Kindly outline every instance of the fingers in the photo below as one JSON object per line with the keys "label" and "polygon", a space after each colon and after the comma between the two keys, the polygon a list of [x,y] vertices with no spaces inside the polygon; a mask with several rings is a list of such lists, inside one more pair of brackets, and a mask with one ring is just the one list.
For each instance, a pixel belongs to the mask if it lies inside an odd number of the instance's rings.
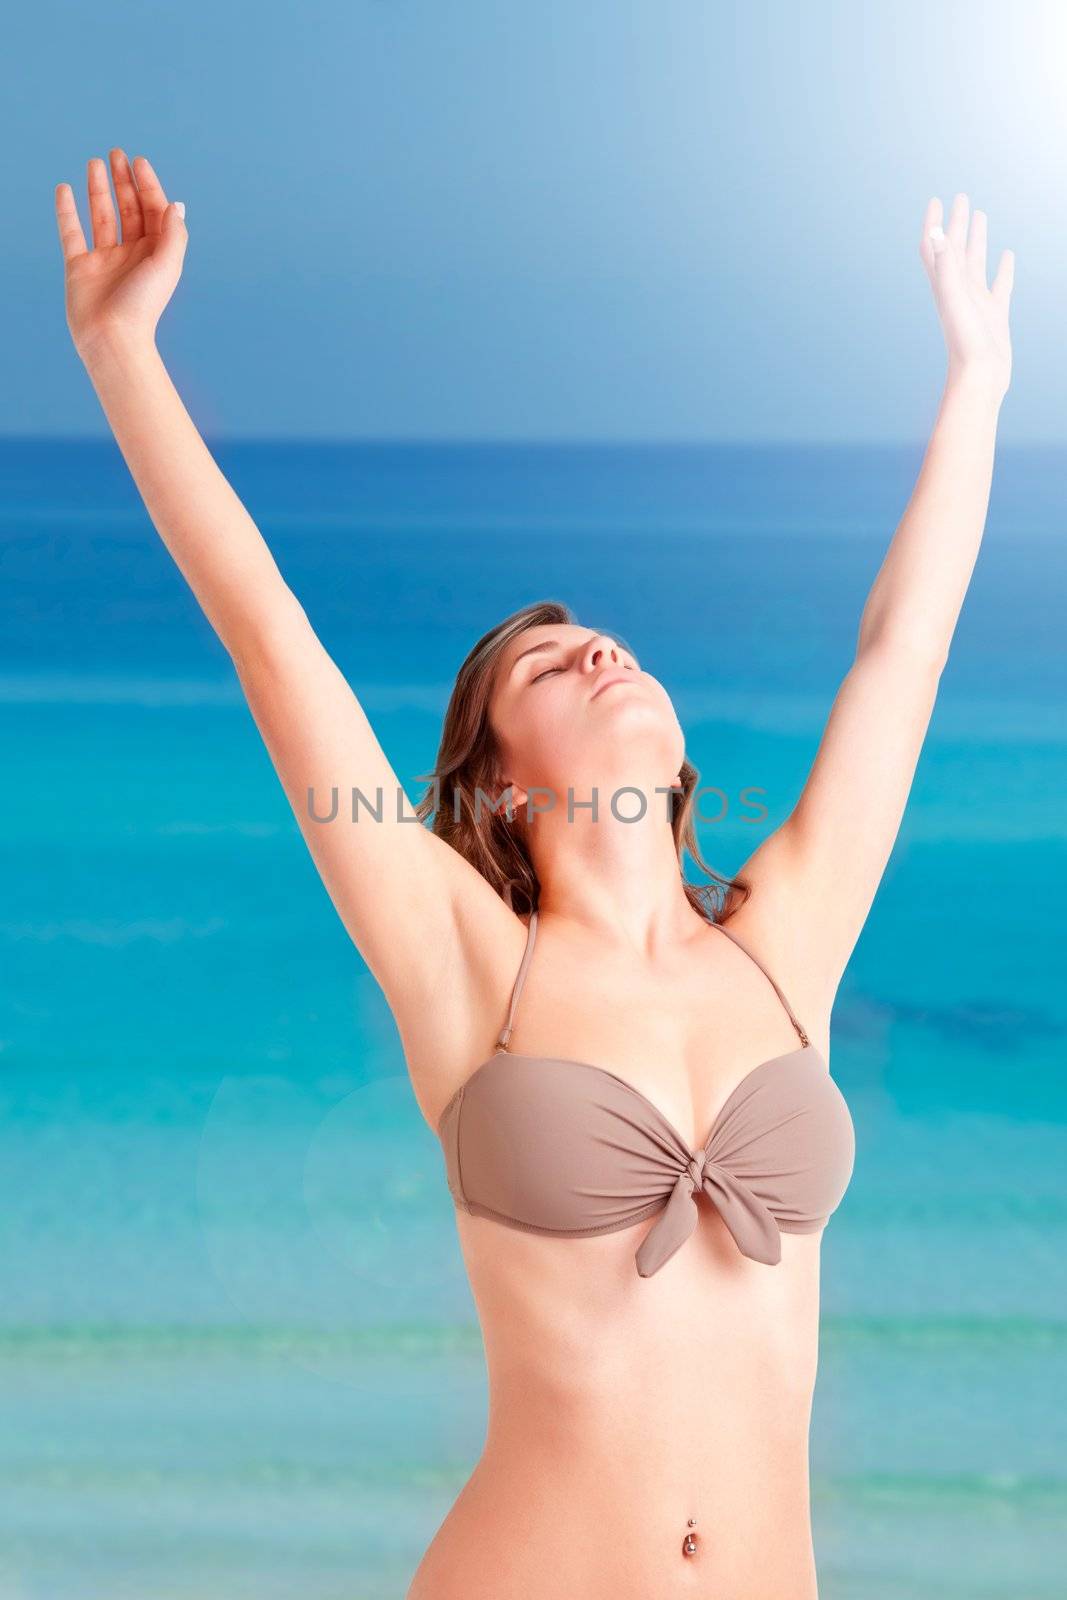
{"label": "fingers", "polygon": [[90,218],[94,248],[101,248],[115,245],[118,241],[117,223],[112,201],[106,165],[100,157],[89,158],[87,166],[87,182]]}
{"label": "fingers", "polygon": [[936,278],[933,247],[930,236],[932,230],[942,225],[942,204],[939,198],[933,197],[928,202],[924,216],[919,249],[920,256],[932,286],[936,288]]}
{"label": "fingers", "polygon": [[[940,313],[946,295],[953,295],[960,289],[964,267],[964,257],[957,244],[959,207],[954,203],[948,229],[944,229],[938,221],[927,230],[926,244],[929,260],[929,273]],[[954,218],[957,224],[955,234],[952,227]]]}
{"label": "fingers", "polygon": [[[935,289],[939,280],[946,282],[959,276],[962,269],[971,285],[989,293],[986,283],[988,236],[988,216],[983,210],[977,209],[970,215],[968,196],[959,192],[954,198],[947,227],[938,237],[941,226],[941,201],[934,198],[927,203],[919,254]],[[1014,254],[1007,250],[1002,256],[991,292],[1006,305],[1013,284]]]}
{"label": "fingers", "polygon": [[110,168],[122,227],[122,242],[129,243],[144,236],[144,223],[141,200],[129,161],[121,148],[115,147],[109,151]]}
{"label": "fingers", "polygon": [[962,282],[963,266],[952,236],[949,232],[935,228],[933,232],[932,245],[934,264],[934,279],[939,295],[954,294],[960,287]]}
{"label": "fingers", "polygon": [[[132,167],[121,147],[113,147],[108,154],[122,225],[122,243],[129,243],[146,236],[159,236],[167,206],[166,196],[151,165],[144,156],[137,157]],[[100,157],[92,157],[87,163],[87,189],[93,249],[119,244],[118,222],[112,202],[107,166]],[[62,183],[55,187],[55,206],[61,246],[65,260],[88,250],[71,185]]]}
{"label": "fingers", "polygon": [[993,282],[991,292],[998,305],[1006,309],[1009,301],[1013,285],[1015,256],[1013,250],[1007,249],[1002,252],[996,275]]}
{"label": "fingers", "polygon": [[972,215],[966,250],[966,269],[969,277],[976,288],[986,290],[987,217],[984,211],[976,209]]}
{"label": "fingers", "polygon": [[146,156],[136,156],[133,165],[137,181],[144,222],[145,233],[149,236],[157,236],[161,233],[163,216],[168,202],[161,184]]}
{"label": "fingers", "polygon": [[936,295],[940,286],[955,285],[959,280],[966,258],[967,225],[969,204],[966,194],[957,193],[952,204],[947,227],[942,227],[940,199],[933,199],[928,203],[924,227],[924,243],[919,249]]}
{"label": "fingers", "polygon": [[87,247],[72,188],[68,183],[59,183],[55,190],[55,208],[61,248],[65,263],[80,253],[86,253]]}
{"label": "fingers", "polygon": [[179,203],[170,203],[165,210],[162,238],[162,247],[171,253],[180,272],[188,241],[188,233],[185,226],[184,217],[179,209]]}
{"label": "fingers", "polygon": [[969,208],[968,196],[964,193],[957,193],[954,197],[947,225],[945,231],[961,261],[965,258],[968,228]]}

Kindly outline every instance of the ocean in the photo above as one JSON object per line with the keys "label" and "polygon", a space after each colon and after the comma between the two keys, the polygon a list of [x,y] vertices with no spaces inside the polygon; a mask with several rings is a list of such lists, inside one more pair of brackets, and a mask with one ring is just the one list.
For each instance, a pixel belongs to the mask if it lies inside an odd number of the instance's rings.
{"label": "ocean", "polygon": [[[0,726],[4,756],[0,973],[0,1600],[397,1599],[479,1454],[487,1418],[482,1352],[437,1144],[416,1110],[391,1013],[327,899],[224,652],[154,531],[116,446],[108,440],[0,440]],[[1055,448],[1000,448],[986,534],[898,841],[837,998],[830,1059],[857,1128],[855,1176],[823,1239],[821,1360],[812,1421],[812,1504],[822,1600],[1062,1600],[1067,1559],[1067,990],[1062,977],[1067,870],[1064,465]],[[421,795],[454,673],[477,636],[534,599],[564,599],[583,623],[619,632],[672,694],[703,784],[762,788],[767,819],[755,824],[737,806],[699,830],[704,859],[729,874],[794,804],[853,650],[863,601],[914,484],[924,447],[454,445],[212,441],[211,447],[364,706],[409,795]]]}

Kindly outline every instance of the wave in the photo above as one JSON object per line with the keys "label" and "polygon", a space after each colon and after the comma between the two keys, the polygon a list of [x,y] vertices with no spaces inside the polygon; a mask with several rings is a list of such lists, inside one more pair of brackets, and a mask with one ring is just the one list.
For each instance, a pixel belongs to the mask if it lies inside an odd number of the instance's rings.
{"label": "wave", "polygon": [[[13,1324],[0,1327],[0,1363],[39,1356],[60,1360],[97,1359],[123,1361],[134,1358],[201,1358],[213,1355],[274,1358],[279,1355],[350,1357],[381,1354],[417,1359],[448,1354],[482,1359],[483,1341],[477,1323],[399,1321],[337,1328],[248,1322],[212,1324],[129,1324],[121,1323]],[[823,1349],[957,1349],[969,1352],[1067,1352],[1067,1321],[1033,1316],[920,1316],[828,1314],[820,1322],[820,1343]]]}
{"label": "wave", "polygon": [[[237,675],[209,678],[133,673],[0,672],[0,704],[66,704],[172,706],[238,706],[245,700]],[[929,743],[1040,745],[1067,745],[1067,717],[1059,700],[957,695],[943,696],[935,708]],[[833,699],[832,688],[819,694],[667,685],[679,715],[693,723],[724,722],[783,736],[818,736],[824,727]],[[352,684],[364,705],[388,712],[407,709],[442,715],[452,690],[450,680],[409,682],[362,681]]]}
{"label": "wave", "polygon": [[0,922],[0,939],[45,943],[64,940],[109,947],[119,947],[144,940],[150,940],[159,944],[173,944],[189,938],[196,939],[210,937],[227,927],[227,919],[214,915],[197,924],[183,917],[142,919],[110,922],[74,918],[51,922],[33,923]]}
{"label": "wave", "polygon": [[901,1473],[872,1471],[854,1474],[815,1474],[811,1482],[815,1499],[848,1503],[855,1507],[878,1505],[887,1508],[941,1511],[1012,1507],[1017,1509],[1059,1513],[1067,1512],[1067,1478],[1049,1475],[1006,1472],[917,1472]]}
{"label": "wave", "polygon": [[[0,674],[0,704],[19,705],[28,704],[167,707],[241,706],[246,702],[237,678],[206,679],[117,674],[24,674]],[[386,712],[413,710],[443,716],[452,685],[444,682],[369,684],[356,685],[363,707]]]}
{"label": "wave", "polygon": [[210,680],[137,676],[51,673],[47,674],[0,674],[0,704],[110,705],[177,706],[236,705],[243,703],[244,697],[237,679]]}

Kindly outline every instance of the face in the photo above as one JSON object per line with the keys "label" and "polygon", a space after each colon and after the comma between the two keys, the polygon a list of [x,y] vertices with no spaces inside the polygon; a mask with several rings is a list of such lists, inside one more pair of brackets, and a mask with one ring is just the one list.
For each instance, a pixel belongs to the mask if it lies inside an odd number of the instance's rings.
{"label": "face", "polygon": [[[641,789],[649,809],[666,802],[655,790],[678,782],[685,739],[669,696],[657,679],[643,670],[634,654],[607,634],[568,624],[548,624],[530,628],[510,641],[498,666],[489,708],[490,720],[500,747],[504,785],[512,784],[515,806],[521,805],[530,791],[547,787],[555,796],[555,808],[565,814],[569,787],[576,803],[588,799],[595,786],[602,814],[614,789],[627,783]],[[632,816],[632,799],[624,796],[619,804]]]}

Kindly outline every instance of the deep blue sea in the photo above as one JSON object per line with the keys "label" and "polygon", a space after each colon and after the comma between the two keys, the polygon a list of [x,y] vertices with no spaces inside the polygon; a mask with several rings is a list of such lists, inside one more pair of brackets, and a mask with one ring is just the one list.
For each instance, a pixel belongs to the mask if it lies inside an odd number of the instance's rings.
{"label": "deep blue sea", "polygon": [[[483,1356],[438,1149],[411,1096],[394,1020],[322,888],[226,656],[160,541],[112,442],[0,440],[0,729],[4,759],[0,960],[0,1600],[397,1600],[481,1450],[486,1420]],[[838,996],[830,1056],[857,1128],[855,1177],[823,1240],[823,1323],[812,1431],[812,1509],[823,1600],[1062,1600],[1067,1588],[1067,987],[1063,980],[1067,891],[1067,561],[1064,452],[1000,448],[986,535],[898,842]],[[437,446],[211,442],[211,447],[362,703],[410,795],[433,762],[450,683],[470,644],[501,617],[538,598],[564,599],[584,623],[620,632],[673,695],[702,783],[765,789],[766,822],[730,815],[701,829],[704,859],[730,873],[794,804],[853,650],[863,601],[913,487],[923,448]]]}

